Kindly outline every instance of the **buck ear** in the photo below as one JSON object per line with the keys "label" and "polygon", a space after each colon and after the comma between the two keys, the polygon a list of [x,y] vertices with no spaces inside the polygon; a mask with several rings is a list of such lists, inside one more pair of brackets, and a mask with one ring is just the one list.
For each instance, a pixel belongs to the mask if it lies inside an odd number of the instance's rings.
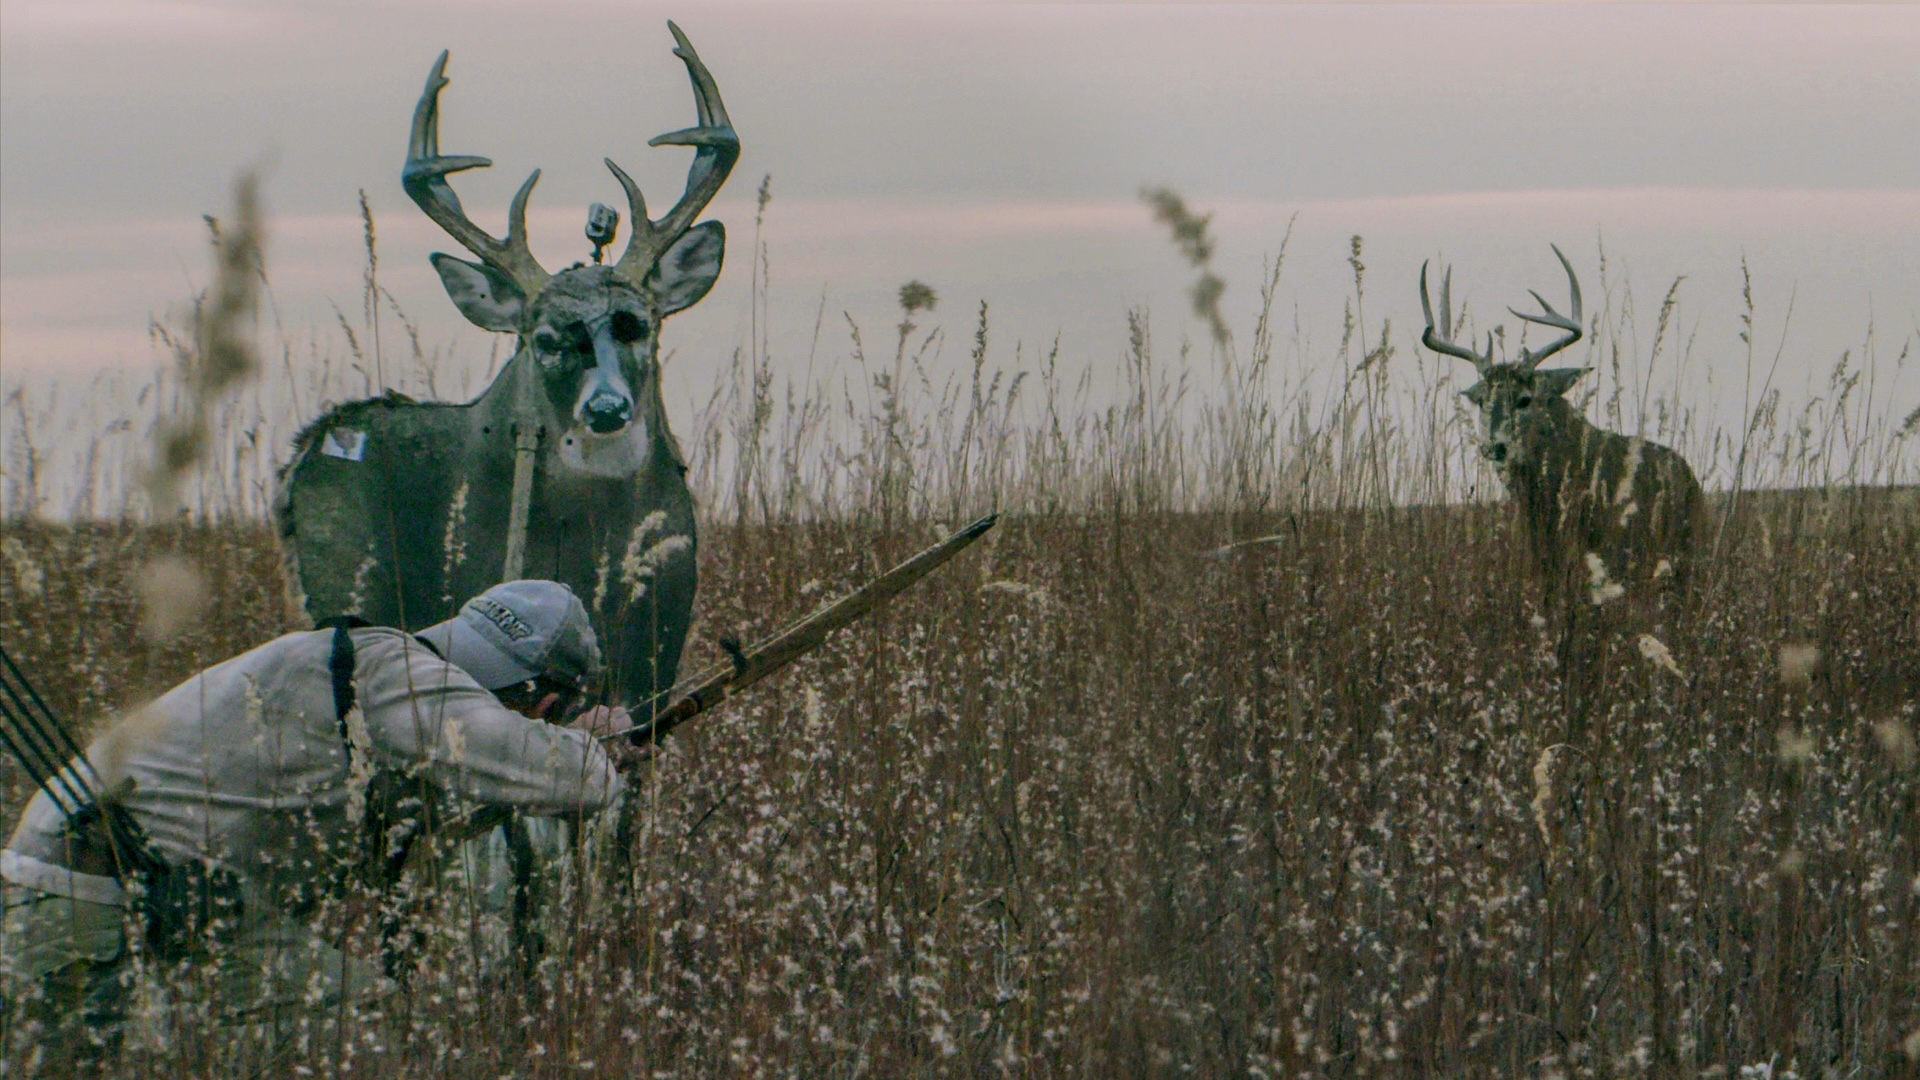
{"label": "buck ear", "polygon": [[1574,386],[1580,377],[1592,370],[1591,368],[1573,368],[1571,369],[1548,369],[1535,372],[1536,384],[1540,390],[1558,396],[1563,395]]}
{"label": "buck ear", "polygon": [[1476,382],[1473,386],[1459,393],[1477,407],[1485,405],[1485,382]]}
{"label": "buck ear", "polygon": [[708,221],[692,227],[662,254],[648,275],[646,289],[657,299],[662,317],[687,308],[702,299],[712,287],[720,273],[724,255],[725,239],[724,226],[719,221]]}
{"label": "buck ear", "polygon": [[430,259],[453,302],[470,321],[485,329],[498,332],[516,332],[528,298],[510,278],[488,267],[436,252]]}

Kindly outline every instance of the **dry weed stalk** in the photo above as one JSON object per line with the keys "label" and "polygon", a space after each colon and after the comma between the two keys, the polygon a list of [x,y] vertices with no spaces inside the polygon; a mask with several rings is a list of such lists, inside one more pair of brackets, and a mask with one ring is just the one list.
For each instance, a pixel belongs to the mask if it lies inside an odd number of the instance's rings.
{"label": "dry weed stalk", "polygon": [[[1606,640],[1591,689],[1594,723],[1573,740],[1554,641],[1525,618],[1508,520],[1465,494],[1486,481],[1446,372],[1385,381],[1373,333],[1335,357],[1266,325],[1231,383],[1161,353],[1141,312],[1111,401],[1064,351],[993,341],[983,307],[965,372],[940,380],[936,318],[916,307],[913,336],[845,392],[826,374],[790,381],[751,348],[692,443],[706,530],[694,667],[722,662],[720,632],[752,637],[921,544],[936,524],[993,504],[1009,509],[978,572],[938,577],[762,694],[738,699],[661,748],[622,847],[594,828],[546,902],[548,953],[519,981],[467,898],[500,878],[484,857],[442,880],[418,879],[391,913],[418,944],[413,982],[381,1024],[350,1030],[310,1017],[278,1060],[215,1024],[203,972],[165,986],[170,1038],[139,1042],[117,1067],[125,1074],[490,1075],[545,1072],[1130,1075],[1726,1075],[1750,1071],[1898,1075],[1915,1061],[1919,944],[1914,593],[1920,519],[1881,484],[1915,479],[1890,398],[1805,414],[1761,394],[1746,448],[1695,430],[1698,459],[1750,486],[1840,481],[1800,495],[1753,491],[1713,509],[1729,519],[1686,637]],[[0,634],[39,671],[58,672],[63,713],[101,716],[283,630],[271,536],[241,519],[190,531],[9,521],[0,554]],[[173,550],[203,569],[216,614],[150,650],[116,647],[139,618],[142,567]],[[647,533],[599,564],[596,603],[615,605],[646,583],[665,533]],[[379,938],[375,901],[352,895],[322,906],[339,940],[370,956]],[[1603,357],[1635,339],[1618,282],[1597,321]],[[1625,355],[1617,406],[1630,426],[1645,382]],[[1660,362],[1677,363],[1686,341],[1666,333]],[[1198,561],[1235,537],[1266,538]]]}

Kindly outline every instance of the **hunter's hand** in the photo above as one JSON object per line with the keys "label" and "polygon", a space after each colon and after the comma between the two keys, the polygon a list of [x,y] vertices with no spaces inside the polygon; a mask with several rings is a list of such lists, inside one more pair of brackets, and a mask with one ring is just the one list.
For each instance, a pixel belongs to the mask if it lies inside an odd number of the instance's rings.
{"label": "hunter's hand", "polygon": [[582,711],[566,726],[584,732],[597,740],[629,730],[634,726],[634,721],[626,709],[616,706],[600,705]]}
{"label": "hunter's hand", "polygon": [[606,738],[631,730],[635,725],[630,713],[624,708],[604,705],[585,710],[567,726],[586,733],[600,743],[613,761],[616,769],[626,772],[650,760],[654,748],[650,745],[633,745],[629,740]]}

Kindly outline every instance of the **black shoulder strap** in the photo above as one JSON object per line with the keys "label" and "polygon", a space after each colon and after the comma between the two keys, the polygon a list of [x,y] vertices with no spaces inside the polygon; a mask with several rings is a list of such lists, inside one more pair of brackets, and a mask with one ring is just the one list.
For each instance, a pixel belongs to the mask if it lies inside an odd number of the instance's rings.
{"label": "black shoulder strap", "polygon": [[[405,869],[413,841],[419,833],[419,813],[401,823],[400,828],[390,828],[393,791],[375,783],[367,793],[365,829],[360,867],[383,896],[393,891]],[[349,777],[360,762],[345,719],[355,704],[353,677],[355,666],[355,648],[349,631],[373,624],[356,616],[342,616],[320,622],[317,629],[333,629],[329,666],[333,698],[341,739],[347,758]],[[383,967],[390,978],[403,979],[407,972],[407,956],[401,945],[400,906],[383,903],[380,935]],[[432,650],[432,643],[415,638]]]}
{"label": "black shoulder strap", "polygon": [[333,701],[341,739],[351,745],[348,735],[347,716],[355,704],[355,693],[352,680],[355,666],[355,650],[350,634],[350,628],[344,625],[336,625],[333,630],[330,658],[330,670]]}
{"label": "black shoulder strap", "polygon": [[333,618],[319,624],[319,628],[332,628],[333,632],[329,664],[333,699],[340,736],[347,747],[350,759],[353,751],[345,717],[355,705],[353,678],[355,667],[355,648],[349,630],[370,625],[366,620],[350,615]]}

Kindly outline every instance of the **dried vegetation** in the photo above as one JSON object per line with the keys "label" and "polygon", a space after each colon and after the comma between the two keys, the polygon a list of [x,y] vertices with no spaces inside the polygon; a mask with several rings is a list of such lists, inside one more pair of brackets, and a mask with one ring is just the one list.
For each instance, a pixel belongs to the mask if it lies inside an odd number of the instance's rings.
{"label": "dried vegetation", "polygon": [[[1642,399],[1630,417],[1690,448],[1706,473],[1803,491],[1716,498],[1714,553],[1693,608],[1645,625],[1627,603],[1583,607],[1574,626],[1542,619],[1513,524],[1469,451],[1473,428],[1438,363],[1387,365],[1394,337],[1357,326],[1330,356],[1276,346],[1263,315],[1245,353],[1214,344],[1208,363],[1156,364],[1144,313],[1109,405],[1049,352],[991,366],[983,307],[970,364],[951,382],[929,375],[943,339],[903,314],[895,355],[871,362],[852,339],[853,390],[791,385],[782,406],[764,341],[744,348],[690,440],[706,512],[699,611],[686,671],[723,661],[716,639],[765,633],[992,506],[1008,513],[977,548],[780,679],[684,730],[652,768],[627,852],[548,896],[547,954],[525,982],[475,955],[471,908],[413,901],[423,936],[420,968],[383,1021],[339,1030],[319,1016],[269,1064],[257,1043],[209,1034],[191,1009],[135,1041],[120,1064],[129,1074],[307,1070],[334,1075],[1559,1075],[1892,1076],[1920,1056],[1920,766],[1920,526],[1912,420],[1825,397],[1794,423],[1762,399],[1747,439],[1687,431],[1674,402]],[[228,483],[228,510],[169,526],[6,519],[0,632],[65,714],[92,723],[205,664],[290,628],[271,539],[245,482]],[[207,613],[165,643],[139,637],[139,568],[166,554],[206,575]],[[373,952],[365,904],[330,916],[343,940]],[[1625,314],[1612,305],[1595,320],[1618,377]],[[1891,379],[1906,357],[1848,362]]]}

